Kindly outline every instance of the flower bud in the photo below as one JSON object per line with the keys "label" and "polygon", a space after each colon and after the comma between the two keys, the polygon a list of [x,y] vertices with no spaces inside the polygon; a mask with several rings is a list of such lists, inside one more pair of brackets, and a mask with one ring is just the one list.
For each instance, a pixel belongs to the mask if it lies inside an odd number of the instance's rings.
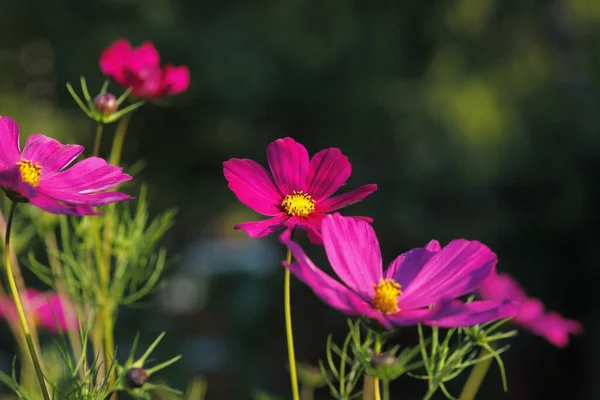
{"label": "flower bud", "polygon": [[107,116],[112,114],[117,111],[119,105],[116,98],[113,94],[109,93],[98,94],[94,99],[94,106],[97,111],[102,113]]}
{"label": "flower bud", "polygon": [[126,374],[127,380],[132,387],[137,388],[142,387],[145,382],[146,382],[148,378],[147,374],[145,370],[141,368],[130,368]]}
{"label": "flower bud", "polygon": [[371,364],[374,368],[385,367],[391,366],[395,364],[397,360],[395,356],[391,354],[387,353],[383,353],[379,354],[374,354],[371,359]]}

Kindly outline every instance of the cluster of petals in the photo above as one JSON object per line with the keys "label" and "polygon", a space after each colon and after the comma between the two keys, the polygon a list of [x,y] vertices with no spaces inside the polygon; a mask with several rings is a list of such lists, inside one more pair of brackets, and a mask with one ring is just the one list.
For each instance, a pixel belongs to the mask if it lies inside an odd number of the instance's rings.
{"label": "cluster of petals", "polygon": [[569,342],[569,334],[577,335],[583,333],[583,327],[580,322],[562,317],[560,314],[552,311],[546,311],[542,302],[536,298],[529,297],[517,281],[507,274],[499,273],[494,273],[481,285],[478,291],[481,297],[488,300],[511,300],[517,303],[517,312],[512,322],[524,328],[532,333],[543,337],[554,345],[561,348],[567,346]]}
{"label": "cluster of petals", "polygon": [[[284,227],[305,229],[312,243],[321,243],[321,223],[327,214],[361,200],[376,190],[378,185],[372,184],[366,185],[346,193],[332,196],[350,177],[352,169],[348,158],[337,148],[330,148],[319,151],[311,159],[306,148],[291,138],[287,137],[270,143],[266,152],[270,173],[255,160],[234,158],[224,162],[224,174],[230,188],[241,202],[257,212],[270,218],[262,221],[241,223],[235,226],[236,229],[243,229],[249,236],[254,238],[266,236]],[[351,217],[364,220],[371,221],[369,217]]]}
{"label": "cluster of petals", "polygon": [[473,291],[494,272],[497,257],[488,247],[478,242],[461,239],[452,241],[442,248],[434,239],[423,248],[417,248],[400,255],[383,271],[379,244],[375,232],[369,223],[336,214],[325,216],[322,222],[322,240],[328,260],[341,282],[333,278],[317,267],[305,253],[301,246],[292,240],[290,230],[286,230],[279,238],[294,255],[294,262],[284,264],[295,276],[309,286],[318,297],[332,307],[348,315],[362,315],[390,329],[397,325],[410,325],[421,324],[444,327],[468,326],[514,316],[517,311],[512,302],[503,300],[475,301],[466,303],[457,299]]}
{"label": "cluster of petals", "polygon": [[[25,294],[27,299],[24,304],[26,314],[32,318],[36,325],[55,333],[78,329],[78,319],[76,313],[68,300],[62,295],[56,292],[40,292],[34,289],[27,289]],[[14,302],[8,298],[0,298],[0,317],[8,320],[15,321],[18,317],[16,308]]]}
{"label": "cluster of petals", "polygon": [[122,39],[118,39],[102,52],[99,63],[102,72],[118,84],[131,91],[133,96],[144,99],[152,100],[182,92],[188,88],[190,83],[190,75],[188,66],[175,66],[168,63],[161,67],[159,53],[151,42],[147,41],[136,48],[132,47],[129,41]]}
{"label": "cluster of petals", "polygon": [[34,134],[29,137],[23,150],[20,149],[19,130],[15,121],[7,117],[0,117],[0,185],[12,199],[28,202],[50,213],[76,215],[91,215],[98,214],[93,207],[129,199],[129,195],[114,191],[108,191],[121,183],[130,180],[131,176],[123,173],[121,168],[109,164],[102,158],[90,157],[67,168],[83,151],[83,146],[70,144],[64,145],[56,140],[40,134]]}

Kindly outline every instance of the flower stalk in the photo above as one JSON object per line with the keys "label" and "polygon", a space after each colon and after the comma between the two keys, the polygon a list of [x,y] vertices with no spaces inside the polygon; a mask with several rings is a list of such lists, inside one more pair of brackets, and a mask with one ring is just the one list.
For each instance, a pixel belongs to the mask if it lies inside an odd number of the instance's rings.
{"label": "flower stalk", "polygon": [[18,315],[22,330],[32,361],[44,400],[50,400],[44,377],[32,338],[31,333],[23,307],[13,272],[10,258],[10,236],[12,224],[17,205],[17,201],[11,201],[10,209],[7,221],[5,239],[5,261],[6,275],[10,290]]}
{"label": "flower stalk", "polygon": [[426,394],[423,398],[423,400],[430,400],[437,390],[437,386],[430,388]]}
{"label": "flower stalk", "polygon": [[[475,397],[491,364],[493,359],[492,357],[488,357],[475,365],[472,370],[463,388],[459,397],[459,400],[473,400]],[[481,358],[491,353],[490,353],[485,347],[481,349],[479,356]]]}
{"label": "flower stalk", "polygon": [[386,379],[382,381],[383,396],[383,400],[390,400],[389,382],[390,381]]}
{"label": "flower stalk", "polygon": [[99,149],[100,147],[103,130],[104,125],[102,122],[98,122],[96,130],[94,145],[93,150],[93,156],[96,157],[99,155]]}
{"label": "flower stalk", "polygon": [[[373,385],[374,399],[377,400],[381,400],[380,387],[380,378],[376,376],[373,379]],[[381,340],[381,333],[377,332],[375,336],[375,348],[374,350],[375,354],[380,354],[382,345]]]}
{"label": "flower stalk", "polygon": [[131,116],[130,114],[126,114],[119,122],[116,129],[111,151],[109,158],[109,163],[117,166],[120,162],[121,155],[125,137],[130,120]]}
{"label": "flower stalk", "polygon": [[[284,297],[285,319],[286,334],[287,342],[289,366],[292,391],[293,400],[300,400],[296,367],[292,325],[291,312],[291,292],[290,288],[291,284],[291,275],[289,269],[286,268],[284,274]],[[286,256],[286,262],[291,264],[292,253],[288,248]]]}

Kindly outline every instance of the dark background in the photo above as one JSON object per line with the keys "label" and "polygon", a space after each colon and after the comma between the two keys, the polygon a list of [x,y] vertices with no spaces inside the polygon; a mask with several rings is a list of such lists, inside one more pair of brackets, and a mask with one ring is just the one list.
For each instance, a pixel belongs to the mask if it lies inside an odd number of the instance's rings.
{"label": "dark background", "polygon": [[[314,1],[302,0],[258,1],[138,0],[0,1],[0,113],[15,118],[24,133],[44,133],[62,140],[93,145],[93,126],[77,108],[64,86],[67,80],[75,84],[83,74],[94,93],[103,81],[98,65],[100,51],[121,36],[136,44],[152,39],[165,61],[190,66],[192,83],[187,93],[142,108],[133,116],[123,156],[125,167],[143,159],[147,165],[136,180],[149,184],[152,211],[178,207],[177,224],[164,239],[171,255],[180,255],[170,269],[166,288],[137,308],[120,310],[117,341],[124,354],[137,330],[148,344],[164,329],[169,333],[156,354],[162,360],[181,352],[185,359],[160,375],[182,390],[189,378],[199,375],[208,378],[210,399],[247,399],[257,387],[289,399],[282,303],[282,252],[274,237],[254,241],[231,229],[235,223],[262,218],[240,204],[227,188],[220,164],[230,157],[252,158],[266,165],[265,147],[273,139],[290,135],[308,147],[311,154],[325,147],[339,147],[350,158],[354,170],[346,190],[368,183],[378,183],[379,191],[344,212],[348,215],[372,215],[386,261],[435,237],[444,243],[459,236],[483,241],[500,256],[499,270],[511,272],[531,294],[542,299],[549,308],[584,322],[586,332],[563,351],[522,331],[505,357],[509,378],[509,394],[502,393],[497,367],[491,369],[480,396],[486,399],[600,399],[598,297],[593,295],[598,279],[599,168],[598,101],[600,70],[600,2],[593,0]],[[298,359],[315,363],[324,353],[326,335],[331,331],[338,342],[344,336],[345,317],[323,306],[308,289],[294,281],[292,297]],[[399,399],[421,398],[425,391],[424,383],[403,378],[393,388]],[[4,339],[3,357],[10,367],[12,345]],[[319,265],[326,267],[320,248],[309,248]],[[109,128],[102,149],[106,156],[114,127]],[[449,387],[457,394],[466,375]],[[398,338],[409,343],[415,338],[409,333]]]}

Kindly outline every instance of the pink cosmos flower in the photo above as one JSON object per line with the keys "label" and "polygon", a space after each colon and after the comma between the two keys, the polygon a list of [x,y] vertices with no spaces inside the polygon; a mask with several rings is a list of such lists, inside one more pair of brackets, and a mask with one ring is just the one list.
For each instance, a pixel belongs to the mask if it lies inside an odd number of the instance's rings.
{"label": "pink cosmos flower", "polygon": [[478,291],[481,297],[487,300],[502,300],[506,299],[511,300],[517,303],[517,314],[512,321],[535,334],[543,337],[556,346],[561,348],[567,346],[569,342],[569,334],[577,335],[583,333],[583,327],[581,323],[577,321],[564,318],[559,314],[555,312],[547,312],[541,301],[535,298],[528,297],[523,288],[510,276],[506,274],[494,273],[481,285]]}
{"label": "pink cosmos flower", "polygon": [[329,262],[342,283],[332,278],[317,267],[307,256],[299,245],[291,240],[289,229],[279,239],[292,251],[295,261],[289,264],[284,261],[284,266],[311,288],[316,295],[329,305],[349,315],[363,315],[390,329],[395,325],[407,325],[422,324],[445,327],[467,326],[513,316],[516,311],[513,305],[506,301],[477,301],[465,303],[456,299],[475,290],[493,271],[497,258],[491,250],[481,243],[462,239],[454,240],[442,248],[434,239],[424,248],[416,248],[397,257],[384,273],[378,240],[372,227],[366,222],[336,214],[325,217],[322,224],[323,243]]}
{"label": "pink cosmos flower", "polygon": [[118,39],[102,52],[100,59],[100,67],[103,73],[120,85],[126,88],[131,88],[131,92],[135,97],[151,100],[185,91],[189,87],[190,81],[189,67],[185,66],[174,66],[168,63],[161,68],[159,54],[152,43],[147,41],[137,48],[132,48],[131,44],[125,39]]}
{"label": "pink cosmos flower", "polygon": [[96,157],[90,157],[66,169],[83,151],[83,147],[78,145],[64,145],[53,139],[40,134],[30,135],[22,152],[19,143],[19,130],[15,121],[10,118],[0,116],[0,184],[9,196],[20,201],[26,201],[48,212],[56,214],[85,215],[99,214],[92,209],[94,207],[132,198],[128,194],[106,190],[111,189],[123,182],[130,180],[131,176],[123,173],[121,168],[109,164],[103,159]]}
{"label": "pink cosmos flower", "polygon": [[[267,157],[271,173],[255,161],[247,159],[234,159],[224,162],[224,174],[229,187],[243,204],[262,214],[271,218],[262,221],[237,224],[234,229],[244,229],[249,236],[255,238],[265,236],[283,227],[305,228],[312,243],[320,243],[320,230],[321,222],[328,213],[359,201],[375,191],[378,185],[372,184],[366,185],[344,194],[332,196],[347,180],[351,173],[351,164],[338,148],[329,148],[318,152],[310,160],[306,148],[291,138],[287,137],[270,143],[267,148]],[[352,217],[364,220],[373,221],[367,217]]]}
{"label": "pink cosmos flower", "polygon": [[[69,330],[78,329],[78,321],[76,313],[65,298],[56,292],[40,292],[34,289],[26,289],[27,302],[24,302],[25,310],[26,314],[32,317],[36,324],[52,332],[57,333],[61,331],[65,332]],[[18,317],[15,305],[10,298],[0,298],[0,317],[10,320],[16,320]]]}

